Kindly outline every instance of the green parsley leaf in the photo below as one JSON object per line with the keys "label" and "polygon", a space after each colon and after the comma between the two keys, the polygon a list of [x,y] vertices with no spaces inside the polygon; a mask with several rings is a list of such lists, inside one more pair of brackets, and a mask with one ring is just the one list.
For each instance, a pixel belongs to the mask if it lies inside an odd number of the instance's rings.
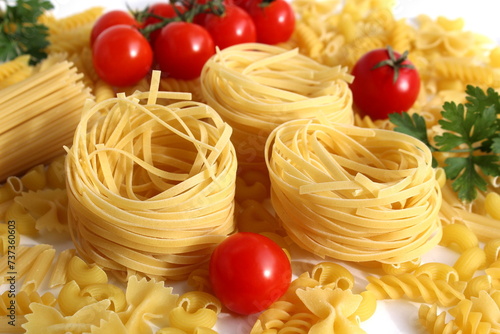
{"label": "green parsley leaf", "polygon": [[[448,178],[455,179],[452,184],[453,190],[458,193],[458,197],[463,200],[469,202],[473,201],[477,196],[477,188],[485,192],[487,186],[487,182],[482,177],[476,170],[474,164],[474,159],[470,156],[466,158],[455,157],[446,159],[444,163],[448,164],[444,168]],[[461,168],[460,175],[455,178],[454,177],[459,169]]]}
{"label": "green parsley leaf", "polygon": [[491,146],[492,152],[496,154],[500,154],[500,136],[495,136],[497,137],[492,138],[491,142]]}
{"label": "green parsley leaf", "polygon": [[393,113],[388,115],[389,119],[392,123],[396,125],[395,130],[402,133],[408,134],[424,142],[427,146],[431,146],[428,138],[427,131],[426,123],[424,118],[417,114],[413,114],[411,117],[408,113]]}
{"label": "green parsley leaf", "polygon": [[[396,125],[394,130],[403,133],[407,134],[414,137],[418,139],[428,146],[432,151],[438,150],[432,146],[428,138],[426,123],[424,118],[417,114],[413,114],[411,117],[408,113],[404,112],[405,113],[392,113],[388,115],[389,120]],[[436,168],[438,164],[437,161],[433,156],[432,166]]]}
{"label": "green parsley leaf", "polygon": [[478,190],[485,191],[488,183],[482,175],[500,176],[500,122],[498,116],[500,112],[500,95],[491,87],[484,92],[481,88],[468,85],[466,89],[467,103],[458,105],[454,102],[445,102],[441,112],[442,118],[438,123],[445,132],[434,137],[435,146],[431,145],[427,133],[427,129],[424,117],[414,113],[411,118],[406,112],[400,115],[394,114],[389,116],[390,121],[395,124],[395,131],[402,132],[414,136],[422,141],[434,152],[448,152],[456,155],[446,159],[444,169],[448,179],[453,180],[452,187],[460,199],[469,202],[476,198]]}
{"label": "green parsley leaf", "polygon": [[20,55],[27,54],[31,56],[30,60],[31,64],[36,64],[47,56],[44,50],[49,44],[47,39],[48,35],[48,28],[44,25],[39,23],[38,19],[43,12],[53,8],[52,2],[45,0],[17,0],[15,5],[11,5],[5,0],[5,11],[0,12],[0,61],[8,61],[13,59]]}

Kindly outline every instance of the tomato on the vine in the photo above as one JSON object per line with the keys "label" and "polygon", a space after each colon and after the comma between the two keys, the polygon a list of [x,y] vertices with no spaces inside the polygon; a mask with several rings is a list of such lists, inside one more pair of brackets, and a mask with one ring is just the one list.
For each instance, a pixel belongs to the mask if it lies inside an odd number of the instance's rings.
{"label": "tomato on the vine", "polygon": [[139,28],[140,24],[130,13],[122,10],[113,10],[103,14],[97,19],[92,28],[91,33],[90,39],[91,45],[93,45],[97,37],[104,31],[108,28],[113,26],[122,24],[127,25],[133,26]]}
{"label": "tomato on the vine", "polygon": [[350,86],[353,96],[353,100],[354,104],[362,114],[368,115],[373,119],[386,119],[390,113],[400,113],[409,110],[416,100],[420,89],[420,78],[417,70],[414,66],[407,58],[407,51],[401,55],[389,47],[370,51],[362,56],[356,63],[351,72],[355,79]]}
{"label": "tomato on the vine", "polygon": [[[209,13],[200,13],[194,16],[193,22],[198,24],[203,25],[206,17]],[[196,6],[205,5],[214,0],[194,0],[193,6]],[[233,0],[221,0],[221,4],[226,7],[227,6],[229,6],[233,5]],[[214,6],[213,10],[216,12],[220,9],[212,3],[212,6]]]}
{"label": "tomato on the vine", "polygon": [[150,71],[153,60],[153,53],[150,45],[147,39],[136,28],[129,25],[117,25],[109,28],[102,32],[95,40],[92,51],[92,55],[94,67],[97,73],[103,80],[112,85],[119,86],[125,86],[134,84],[140,80]]}
{"label": "tomato on the vine", "polygon": [[227,308],[235,313],[248,315],[262,311],[268,307],[286,292],[290,284],[292,273],[290,262],[285,252],[274,241],[260,234],[249,232],[239,232],[228,237],[216,247],[210,259],[209,270],[210,279],[214,293]]}
{"label": "tomato on the vine", "polygon": [[244,6],[252,18],[255,24],[257,35],[257,42],[272,45],[288,41],[292,34],[295,28],[295,14],[290,4],[285,0],[275,0],[271,1],[263,0],[249,0]]}
{"label": "tomato on the vine", "polygon": [[243,9],[234,5],[226,5],[224,14],[220,16],[213,14],[207,14],[203,24],[213,38],[215,45],[222,49],[236,44],[256,42],[256,31],[254,22],[247,12]]}
{"label": "tomato on the vine", "polygon": [[[147,10],[147,14],[153,14],[154,16],[148,16],[144,21],[144,26],[145,28],[153,24],[161,22],[161,19],[156,17],[157,16],[164,18],[173,18],[177,16],[177,12],[184,13],[187,9],[182,5],[177,3],[173,4],[164,2],[157,2],[150,6]],[[150,34],[149,38],[153,46],[160,32],[160,29],[154,31]]]}
{"label": "tomato on the vine", "polygon": [[179,79],[184,79],[186,80],[198,78],[205,63],[211,56],[215,54],[215,46],[212,38],[206,29],[199,25],[187,22],[172,22],[162,28],[160,33],[157,38],[154,47],[155,59],[159,66],[160,70],[169,76]]}

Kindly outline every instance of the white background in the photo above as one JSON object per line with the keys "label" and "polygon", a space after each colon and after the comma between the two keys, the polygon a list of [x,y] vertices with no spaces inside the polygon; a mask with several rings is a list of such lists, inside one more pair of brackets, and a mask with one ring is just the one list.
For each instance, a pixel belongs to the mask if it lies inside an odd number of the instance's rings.
{"label": "white background", "polygon": [[[500,44],[500,0],[494,0],[456,1],[452,0],[397,0],[394,12],[397,17],[414,17],[420,14],[427,14],[433,17],[441,15],[451,18],[463,17],[466,21],[466,29],[486,35]],[[409,334],[425,332],[417,322],[418,304],[399,301],[383,301],[378,303],[377,313],[370,319],[362,324],[362,328],[370,334]],[[53,1],[55,7],[54,12],[56,16],[61,17],[78,12],[93,6],[104,6],[108,9],[126,9],[127,5],[133,9],[140,9],[156,1],[132,0],[126,1],[112,0],[103,1],[91,0],[80,1],[60,0]],[[243,317],[225,315],[220,319],[216,329],[221,334],[247,334],[257,316]],[[456,258],[456,254],[440,247],[438,247],[423,258],[423,262],[432,262],[437,261],[452,264]],[[360,291],[354,291],[359,293],[367,283],[362,270],[355,267],[350,267],[356,277],[356,288]],[[296,259],[301,256],[300,251],[295,254],[295,266],[315,260],[307,254],[302,254],[302,259]],[[180,284],[173,287],[175,293],[182,293]],[[300,273],[300,269],[296,268],[296,273]]]}
{"label": "white background", "polygon": [[[456,18],[461,17],[466,18],[467,29],[482,33],[496,39],[500,44],[500,0],[494,0],[395,0],[396,3],[394,12],[397,17],[414,17],[420,14],[424,13],[434,17],[438,15],[442,15],[451,18]],[[53,0],[54,8],[54,13],[58,16],[63,16],[77,12],[93,6],[103,6],[109,9],[126,9],[128,5],[131,9],[138,9],[157,1],[151,0],[108,0],[104,1],[92,0],[79,1],[71,0]]]}

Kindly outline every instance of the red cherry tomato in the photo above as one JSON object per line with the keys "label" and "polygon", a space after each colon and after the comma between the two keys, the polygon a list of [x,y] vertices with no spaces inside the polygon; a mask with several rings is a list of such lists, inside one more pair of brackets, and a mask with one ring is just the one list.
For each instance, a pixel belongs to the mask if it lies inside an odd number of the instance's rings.
{"label": "red cherry tomato", "polygon": [[150,71],[153,60],[153,55],[151,47],[146,38],[134,27],[127,25],[117,25],[107,29],[100,34],[95,41],[93,46],[92,53],[94,67],[97,73],[103,80],[112,85],[119,86],[125,86],[134,84],[140,80]]}
{"label": "red cherry tomato", "polygon": [[255,0],[249,2],[245,5],[256,26],[257,38],[257,42],[272,45],[288,41],[294,31],[295,25],[295,14],[290,4],[284,0],[275,0],[268,3],[261,0]]}
{"label": "red cherry tomato", "polygon": [[[390,113],[406,111],[412,107],[418,95],[420,88],[420,78],[418,72],[410,61],[403,54],[403,57],[398,53],[389,49],[377,49],[367,53],[359,59],[353,68],[351,73],[354,77],[354,81],[350,86],[353,96],[353,100],[354,104],[362,114],[368,115],[373,119],[386,119]],[[377,64],[383,65],[375,68]]]}
{"label": "red cherry tomato", "polygon": [[125,11],[121,10],[113,10],[105,13],[97,19],[92,28],[90,37],[91,45],[93,45],[98,35],[108,28],[113,26],[122,24],[136,27],[140,27],[140,23],[136,21],[134,17],[129,13]]}
{"label": "red cherry tomato", "polygon": [[256,34],[255,25],[252,19],[246,11],[239,7],[232,5],[225,6],[225,13],[221,16],[210,14],[206,15],[204,25],[213,38],[215,45],[222,49],[235,44],[248,43],[256,42]]}
{"label": "red cherry tomato", "polygon": [[[148,8],[147,12],[164,18],[173,18],[177,16],[176,10],[181,13],[184,13],[186,10],[186,8],[180,4],[173,4],[169,3],[159,2],[155,3]],[[150,16],[145,19],[144,23],[144,27],[157,23],[162,21],[160,19],[152,16]],[[154,45],[156,39],[160,33],[160,29],[159,29],[152,32],[149,37],[152,45]]]}
{"label": "red cherry tomato", "polygon": [[173,22],[162,28],[160,34],[156,40],[154,48],[155,58],[161,71],[170,76],[175,78],[188,80],[198,78],[205,63],[215,52],[215,48],[213,40],[207,30],[201,26],[193,23],[183,22]]}
{"label": "red cherry tomato", "polygon": [[211,282],[214,293],[227,308],[236,313],[248,315],[262,311],[268,307],[285,293],[290,284],[292,273],[290,262],[284,251],[272,240],[262,235],[250,232],[240,232],[230,236],[217,246],[210,259],[209,272]]}

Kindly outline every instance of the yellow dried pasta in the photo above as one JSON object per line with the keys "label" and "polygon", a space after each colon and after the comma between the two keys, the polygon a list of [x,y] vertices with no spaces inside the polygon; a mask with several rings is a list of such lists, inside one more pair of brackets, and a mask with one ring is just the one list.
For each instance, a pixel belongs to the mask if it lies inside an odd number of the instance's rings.
{"label": "yellow dried pasta", "polygon": [[204,292],[195,291],[191,291],[180,296],[177,302],[177,306],[171,310],[168,316],[169,318],[170,326],[180,329],[188,333],[194,332],[198,327],[209,328],[214,327],[217,321],[217,315],[221,312],[222,306],[219,300],[212,295]]}
{"label": "yellow dried pasta", "polygon": [[[207,262],[213,248],[235,229],[233,218],[235,182],[237,162],[234,147],[230,141],[231,129],[209,106],[197,102],[183,101],[164,106],[157,103],[157,98],[178,99],[190,98],[187,93],[158,92],[158,78],[152,82],[150,92],[138,92],[126,98],[122,93],[117,97],[88,107],[83,114],[82,120],[75,133],[73,145],[68,151],[66,163],[69,203],[69,216],[70,230],[77,250],[86,261],[96,263],[105,269],[120,270],[131,269],[152,277],[186,278],[192,270]],[[95,124],[90,120],[96,116],[101,116]],[[108,112],[102,115],[100,111],[107,108]]]}
{"label": "yellow dried pasta", "polygon": [[417,302],[436,303],[445,307],[454,305],[464,298],[465,282],[455,281],[457,282],[448,282],[444,280],[434,280],[426,275],[402,274],[400,275],[385,275],[380,277],[370,276],[367,277],[369,282],[366,289],[373,292],[377,299],[395,299],[406,298]]}
{"label": "yellow dried pasta", "polygon": [[412,260],[400,263],[383,263],[382,262],[381,267],[385,274],[393,275],[397,275],[405,273],[410,273],[415,271],[419,266],[421,262],[421,258],[417,258]]}
{"label": "yellow dried pasta", "polygon": [[419,141],[406,135],[378,129],[365,129],[349,125],[324,123],[316,120],[297,120],[285,123],[274,130],[268,138],[265,153],[271,180],[271,198],[273,206],[290,238],[301,247],[319,256],[329,256],[336,259],[359,262],[376,260],[389,263],[398,263],[411,260],[425,253],[437,244],[442,236],[438,216],[441,200],[440,189],[436,181],[428,148]]}
{"label": "yellow dried pasta", "polygon": [[280,47],[261,44],[239,44],[217,52],[205,65],[200,77],[203,96],[209,105],[213,107],[234,130],[232,140],[238,153],[239,165],[250,164],[264,168],[264,147],[267,136],[277,126],[289,120],[299,118],[312,118],[320,115],[332,122],[353,124],[352,95],[347,84],[352,81],[352,76],[347,73],[347,69],[341,66],[325,66],[299,53],[297,49],[287,50]]}
{"label": "yellow dried pasta", "polygon": [[453,265],[453,266],[457,271],[461,280],[466,281],[470,280],[475,274],[479,270],[485,268],[486,264],[486,255],[483,249],[476,247],[472,247],[463,252]]}
{"label": "yellow dried pasta", "polygon": [[476,235],[466,225],[457,223],[455,224],[448,224],[443,226],[443,235],[439,245],[441,245],[457,251],[461,253],[472,247],[476,247],[479,245],[479,241]]}
{"label": "yellow dried pasta", "polygon": [[91,98],[91,94],[84,86],[73,64],[67,61],[61,61],[61,57],[49,57],[40,64],[34,74],[21,82],[9,86],[1,90],[0,99],[1,108],[0,113],[2,120],[0,124],[0,142],[3,148],[0,160],[0,182],[4,182],[7,177],[21,173],[38,164],[47,162],[64,153],[63,145],[70,144],[75,129],[80,119],[82,107],[87,99]]}

